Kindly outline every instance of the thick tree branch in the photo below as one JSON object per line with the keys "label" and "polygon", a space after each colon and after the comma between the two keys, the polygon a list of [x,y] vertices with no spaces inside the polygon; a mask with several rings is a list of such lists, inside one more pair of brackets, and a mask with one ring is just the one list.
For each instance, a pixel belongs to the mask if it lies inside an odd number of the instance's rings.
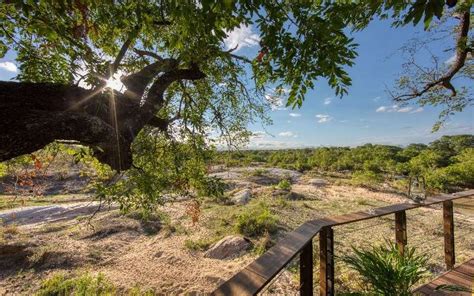
{"label": "thick tree branch", "polygon": [[162,57],[156,53],[149,51],[144,50],[134,49],[134,52],[138,54],[140,56],[149,56],[159,61],[162,61],[163,59],[163,57]]}
{"label": "thick tree branch", "polygon": [[[0,81],[0,131],[0,161],[4,161],[23,154],[31,153],[56,140],[74,140],[91,147],[100,161],[108,164],[113,168],[119,170],[128,169],[132,164],[132,158],[130,146],[136,136],[145,125],[150,125],[166,130],[170,122],[165,119],[158,119],[155,114],[162,107],[164,94],[171,83],[182,80],[193,80],[202,79],[205,75],[195,63],[184,69],[178,67],[178,61],[171,59],[167,59],[162,61],[151,64],[140,71],[124,78],[126,85],[136,92],[132,97],[130,90],[124,94],[110,90],[89,90],[73,85],[67,85],[43,83],[6,82]],[[136,97],[142,98],[146,86],[154,80],[142,105]]]}

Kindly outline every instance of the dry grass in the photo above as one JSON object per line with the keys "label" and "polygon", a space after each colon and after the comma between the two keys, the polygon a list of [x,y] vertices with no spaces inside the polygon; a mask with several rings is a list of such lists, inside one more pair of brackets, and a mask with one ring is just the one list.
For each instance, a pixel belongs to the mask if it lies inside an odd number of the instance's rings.
{"label": "dry grass", "polygon": [[[198,217],[190,217],[187,202],[175,202],[160,209],[160,213],[156,215],[159,228],[156,234],[147,232],[141,220],[134,215],[122,216],[116,211],[100,213],[88,224],[88,219],[78,218],[68,223],[52,223],[30,229],[24,234],[18,226],[23,241],[31,242],[32,254],[29,258],[29,272],[21,271],[21,266],[7,275],[0,276],[0,293],[32,294],[52,272],[72,272],[79,274],[87,272],[102,273],[121,292],[137,286],[163,294],[203,293],[212,291],[216,286],[240,270],[285,234],[308,220],[378,207],[403,201],[403,197],[398,195],[345,186],[309,187],[303,184],[293,185],[293,190],[306,195],[306,199],[293,201],[272,197],[270,186],[257,187],[254,191],[256,197],[246,206],[224,205],[208,202],[202,204]],[[237,217],[243,212],[258,206],[261,201],[265,202],[273,214],[278,217],[278,233],[253,239],[255,249],[242,257],[231,260],[216,260],[203,257],[203,252],[210,244],[227,235],[235,233]],[[441,227],[442,215],[438,208],[412,210],[408,212],[408,240],[410,245],[417,245],[420,251],[431,253],[430,268],[434,274],[443,270],[442,237]],[[351,246],[362,247],[394,238],[393,217],[387,217],[348,225],[335,228],[335,248],[337,257],[351,251]],[[456,214],[456,249],[458,263],[474,255],[473,223],[464,216]],[[297,262],[293,262],[266,292],[270,294],[294,294],[298,285]],[[336,259],[337,287],[340,291],[357,288],[360,284],[352,271]],[[319,277],[315,261],[315,281]],[[9,234],[14,241],[20,234]],[[317,238],[314,247],[317,255]]]}

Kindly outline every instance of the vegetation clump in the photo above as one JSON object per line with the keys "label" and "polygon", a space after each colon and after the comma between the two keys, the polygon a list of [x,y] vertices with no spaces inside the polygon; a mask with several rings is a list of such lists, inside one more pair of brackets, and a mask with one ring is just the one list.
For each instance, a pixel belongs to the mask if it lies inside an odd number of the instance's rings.
{"label": "vegetation clump", "polygon": [[113,284],[108,281],[104,275],[99,273],[96,277],[89,274],[85,274],[77,277],[69,277],[62,273],[58,273],[52,277],[43,281],[40,288],[35,295],[40,296],[50,296],[73,295],[91,295],[102,296],[115,295],[116,289]]}
{"label": "vegetation clump", "polygon": [[403,255],[395,244],[389,243],[388,245],[376,246],[369,250],[360,250],[353,248],[354,254],[343,257],[342,261],[346,263],[359,273],[370,295],[403,296],[412,295],[411,289],[427,274],[426,264],[429,258],[425,255],[416,254],[416,248],[405,248]]}
{"label": "vegetation clump", "polygon": [[276,187],[279,189],[283,190],[290,191],[292,187],[291,184],[291,183],[288,179],[284,179],[282,180],[278,183]]}
{"label": "vegetation clump", "polygon": [[277,232],[277,224],[278,220],[276,215],[272,214],[270,210],[266,204],[260,203],[257,207],[247,210],[242,213],[237,217],[237,221],[236,228],[239,233],[251,237],[255,237],[260,236],[267,232],[271,234]]}

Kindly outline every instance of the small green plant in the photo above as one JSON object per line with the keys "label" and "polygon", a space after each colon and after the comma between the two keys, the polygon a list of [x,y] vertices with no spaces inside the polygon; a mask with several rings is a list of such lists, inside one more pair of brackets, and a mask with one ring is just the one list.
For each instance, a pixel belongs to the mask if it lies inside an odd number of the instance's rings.
{"label": "small green plant", "polygon": [[279,189],[284,190],[290,191],[292,186],[291,187],[291,183],[288,179],[284,179],[282,180],[278,183],[276,187]]}
{"label": "small green plant", "polygon": [[91,295],[102,296],[115,295],[116,289],[100,272],[96,277],[89,274],[85,274],[77,277],[67,277],[64,273],[59,273],[50,278],[43,281],[40,288],[35,295],[40,296],[52,296],[75,295],[84,295],[82,296]]}
{"label": "small green plant", "polygon": [[400,253],[398,247],[391,242],[386,245],[376,246],[369,250],[360,250],[353,248],[354,254],[343,257],[342,260],[358,272],[372,295],[399,296],[412,295],[411,289],[427,273],[426,266],[428,258],[426,255],[419,255],[415,253],[415,248],[406,248],[403,254]]}
{"label": "small green plant", "polygon": [[138,286],[136,286],[128,290],[126,295],[129,296],[153,296],[157,294],[151,289],[143,290]]}
{"label": "small green plant", "polygon": [[236,227],[238,232],[242,234],[247,236],[254,237],[262,235],[266,232],[271,234],[277,232],[277,217],[273,215],[267,205],[261,202],[257,207],[247,210],[240,214],[237,218],[237,222]]}

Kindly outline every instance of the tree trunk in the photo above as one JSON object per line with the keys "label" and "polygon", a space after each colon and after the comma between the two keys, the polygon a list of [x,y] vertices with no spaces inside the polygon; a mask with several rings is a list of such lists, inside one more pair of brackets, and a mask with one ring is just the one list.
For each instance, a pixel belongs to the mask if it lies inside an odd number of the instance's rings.
{"label": "tree trunk", "polygon": [[24,154],[31,153],[56,140],[75,140],[92,148],[100,161],[108,164],[113,168],[119,170],[130,168],[132,161],[130,150],[130,144],[149,118],[142,118],[138,101],[120,93],[107,90],[95,93],[77,86],[42,83],[29,83],[7,82],[0,81],[0,162]]}

